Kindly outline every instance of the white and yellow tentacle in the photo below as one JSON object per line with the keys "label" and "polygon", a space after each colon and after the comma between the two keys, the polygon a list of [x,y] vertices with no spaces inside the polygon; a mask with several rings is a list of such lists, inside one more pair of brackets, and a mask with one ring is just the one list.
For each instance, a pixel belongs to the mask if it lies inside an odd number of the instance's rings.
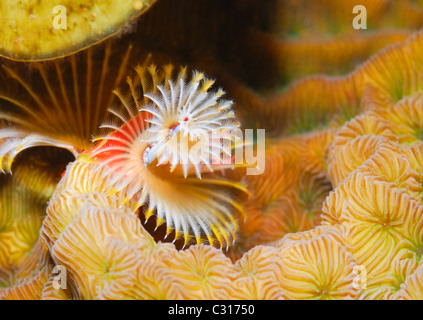
{"label": "white and yellow tentacle", "polygon": [[0,130],[0,169],[4,172],[11,172],[12,163],[17,155],[24,150],[34,147],[43,146],[51,146],[69,150],[76,158],[78,154],[73,145],[62,141],[37,134],[33,134],[23,131],[18,128],[4,128]]}

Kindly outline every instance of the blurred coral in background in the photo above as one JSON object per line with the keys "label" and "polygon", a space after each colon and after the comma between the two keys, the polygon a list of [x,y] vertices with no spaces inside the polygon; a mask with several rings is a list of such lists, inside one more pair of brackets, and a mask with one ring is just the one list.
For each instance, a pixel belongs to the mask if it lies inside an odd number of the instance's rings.
{"label": "blurred coral in background", "polygon": [[[423,201],[423,30],[423,1],[357,0],[191,0],[121,1],[117,10],[115,1],[21,1],[19,6],[3,0],[0,17],[8,22],[0,33],[0,168],[0,299],[423,299]],[[264,173],[248,176],[246,163],[213,164],[204,159],[197,163],[190,156],[193,143],[182,152],[177,138],[196,139],[213,129],[266,129]],[[68,30],[51,30],[52,6],[68,4]],[[361,4],[367,8],[367,30],[355,30],[352,25],[354,6]],[[224,143],[213,140],[207,155],[220,159],[225,154]],[[57,275],[65,269],[66,277],[58,287]],[[258,148],[258,139],[247,142]],[[189,162],[185,165],[178,164],[183,157]],[[238,150],[229,140],[229,150]]]}

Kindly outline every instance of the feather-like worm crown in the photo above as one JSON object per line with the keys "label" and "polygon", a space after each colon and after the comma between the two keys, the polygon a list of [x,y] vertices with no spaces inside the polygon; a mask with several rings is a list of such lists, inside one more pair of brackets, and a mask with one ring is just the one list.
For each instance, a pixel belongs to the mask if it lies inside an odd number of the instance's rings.
{"label": "feather-like worm crown", "polygon": [[[197,243],[206,242],[228,247],[235,239],[235,235],[238,228],[234,213],[243,209],[234,199],[234,193],[238,190],[245,191],[245,187],[239,183],[227,180],[214,173],[215,169],[233,167],[233,163],[223,164],[224,155],[231,152],[231,131],[240,127],[231,108],[232,102],[220,99],[224,91],[208,92],[214,82],[206,78],[202,73],[196,72],[188,80],[186,68],[181,68],[178,73],[173,66],[165,66],[161,70],[152,65],[147,68],[137,67],[135,77],[126,79],[129,90],[115,90],[118,102],[116,107],[110,109],[114,119],[101,126],[111,131],[95,139],[98,143],[94,148],[88,151],[91,157],[99,161],[110,179],[110,192],[121,192],[125,197],[124,202],[134,198],[145,211],[146,221],[155,213],[158,227],[165,222],[167,226],[166,236],[175,229],[175,240],[183,235],[185,246],[194,237]],[[220,130],[225,130],[226,134],[212,134]]]}

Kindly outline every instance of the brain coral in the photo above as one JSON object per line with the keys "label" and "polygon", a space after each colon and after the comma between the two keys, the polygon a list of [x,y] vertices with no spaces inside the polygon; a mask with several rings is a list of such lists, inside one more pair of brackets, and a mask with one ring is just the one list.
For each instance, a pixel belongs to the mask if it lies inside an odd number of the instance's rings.
{"label": "brain coral", "polygon": [[1,45],[0,54],[18,60],[41,60],[69,54],[87,47],[91,44],[117,33],[128,26],[128,22],[144,12],[154,1],[150,0],[108,1],[61,1],[49,0],[35,1],[25,0],[20,2],[4,0],[0,8],[0,19],[4,25],[0,38]]}
{"label": "brain coral", "polygon": [[[183,299],[194,300],[267,299],[422,299],[423,211],[423,45],[422,8],[414,1],[368,1],[369,32],[351,30],[351,12],[357,1],[318,0],[311,4],[307,1],[271,1],[261,4],[239,0],[228,1],[160,0],[155,1],[129,1],[115,18],[104,23],[105,16],[83,17],[116,2],[107,1],[72,7],[70,38],[76,37],[72,45],[64,41],[54,42],[55,33],[46,33],[41,42],[33,42],[32,31],[9,23],[0,34],[0,54],[16,59],[48,59],[25,64],[3,58],[0,73],[0,246],[0,299]],[[248,175],[247,146],[259,147],[260,139],[244,140],[241,148],[229,135],[211,136],[211,131],[238,132],[250,128],[266,130],[264,172],[259,175]],[[16,24],[28,13],[37,17],[51,2],[41,1],[31,9],[24,0],[16,10]],[[128,34],[91,45],[119,31],[154,2]],[[94,25],[91,33],[83,32],[85,24]],[[57,274],[65,270],[67,276],[58,282]],[[195,14],[183,16],[189,7]],[[237,163],[236,154],[246,156]]]}

